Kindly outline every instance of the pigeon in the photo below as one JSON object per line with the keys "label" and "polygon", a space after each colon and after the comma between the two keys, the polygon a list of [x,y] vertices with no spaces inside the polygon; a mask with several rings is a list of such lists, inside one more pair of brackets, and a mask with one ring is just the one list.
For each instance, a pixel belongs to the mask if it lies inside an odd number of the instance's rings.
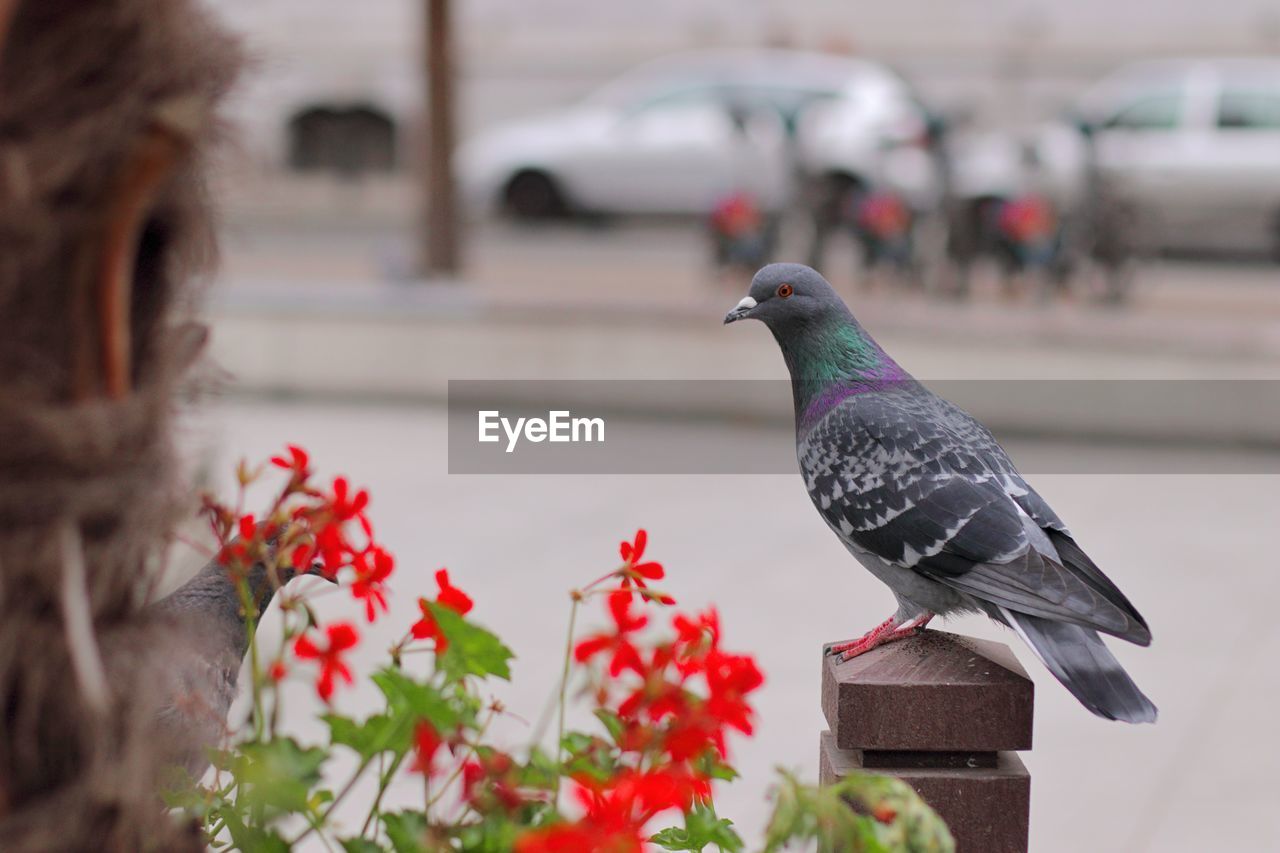
{"label": "pigeon", "polygon": [[[209,767],[208,750],[217,747],[227,733],[226,719],[236,695],[239,672],[250,642],[239,593],[226,568],[214,558],[181,587],[148,607],[149,615],[175,625],[170,644],[158,669],[158,706],[154,712],[158,738],[167,763],[182,767],[193,780],[200,778]],[[247,581],[256,598],[257,613],[264,613],[276,590],[262,561],[251,568]],[[324,576],[316,565],[301,573],[288,566],[279,570],[280,589],[295,577],[306,574]]]}
{"label": "pigeon", "polygon": [[1156,721],[1157,708],[1137,687],[1100,638],[1101,632],[1145,647],[1152,641],[1147,623],[1118,588],[1084,552],[1061,519],[1023,477],[988,430],[960,408],[932,393],[897,364],[867,333],[819,272],[799,264],[770,264],[754,275],[748,294],[724,318],[725,325],[748,318],[763,321],[778,342],[792,379],[798,461],[812,504],[854,557],[893,591],[899,607],[894,615],[859,639],[828,648],[843,661],[922,630],[934,616],[977,611],[1014,630],[1059,681],[1088,709],[1100,717],[1134,723]]}

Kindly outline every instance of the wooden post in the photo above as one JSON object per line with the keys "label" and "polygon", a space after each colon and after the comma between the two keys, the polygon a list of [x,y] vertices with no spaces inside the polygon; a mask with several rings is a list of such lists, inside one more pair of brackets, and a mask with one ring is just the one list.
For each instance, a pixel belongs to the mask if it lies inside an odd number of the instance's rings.
{"label": "wooden post", "polygon": [[1015,751],[1032,747],[1033,684],[1009,648],[1002,644],[931,630],[840,663],[833,657],[823,657],[822,706],[830,731],[822,733],[820,747],[820,781],[827,785],[853,772],[863,771],[895,776],[910,785],[945,820],[956,840],[958,853],[1025,853],[1028,846],[1030,776]]}
{"label": "wooden post", "polygon": [[458,222],[452,164],[452,156],[455,140],[453,105],[454,80],[451,43],[449,0],[426,0],[424,44],[427,137],[423,208],[424,212],[422,268],[427,276],[452,276],[460,270]]}

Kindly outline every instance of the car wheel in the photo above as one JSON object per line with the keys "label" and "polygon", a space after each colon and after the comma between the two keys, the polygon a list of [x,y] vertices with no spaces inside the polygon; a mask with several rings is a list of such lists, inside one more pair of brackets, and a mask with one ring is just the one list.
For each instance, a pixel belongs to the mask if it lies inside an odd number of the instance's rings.
{"label": "car wheel", "polygon": [[563,216],[569,211],[564,196],[554,180],[547,174],[535,171],[525,171],[517,174],[508,182],[504,195],[505,206],[509,212],[521,219],[549,219]]}

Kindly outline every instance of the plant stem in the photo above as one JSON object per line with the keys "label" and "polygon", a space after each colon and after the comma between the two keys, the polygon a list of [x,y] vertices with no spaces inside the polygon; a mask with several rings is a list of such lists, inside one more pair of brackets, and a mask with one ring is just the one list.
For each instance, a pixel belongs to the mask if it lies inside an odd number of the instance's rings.
{"label": "plant stem", "polygon": [[330,816],[342,800],[348,795],[364,772],[371,763],[373,756],[368,757],[363,759],[352,776],[316,821],[298,836],[288,843],[291,848],[295,846],[320,826],[327,825]]}
{"label": "plant stem", "polygon": [[330,853],[334,853],[333,848],[326,837],[321,824],[322,818],[318,817],[308,809],[307,815],[307,819],[310,825],[311,829],[316,831],[317,836],[326,849]]}
{"label": "plant stem", "polygon": [[612,578],[618,577],[622,577],[630,566],[628,563],[624,563],[618,568],[601,576],[587,584],[583,589],[584,592],[590,590],[599,584]]}
{"label": "plant stem", "polygon": [[378,790],[369,812],[361,828],[360,836],[364,837],[379,811],[381,802],[391,779],[395,774],[407,753],[403,753],[396,756],[390,767],[381,775]]}
{"label": "plant stem", "polygon": [[[327,825],[329,818],[342,800],[349,794],[366,769],[370,766],[375,755],[381,755],[388,747],[391,735],[385,734],[374,745],[373,749],[367,757],[363,758],[352,776],[332,801],[319,819],[320,825]],[[291,848],[296,845],[311,832],[314,827],[310,827],[289,843]],[[395,768],[394,764],[388,772],[388,781]],[[398,755],[397,764],[401,759],[403,755]],[[387,782],[383,781],[381,785],[384,789]],[[382,794],[381,788],[378,795],[380,800]],[[375,809],[379,802],[375,799]]]}
{"label": "plant stem", "polygon": [[565,723],[567,687],[571,669],[572,652],[577,613],[582,595],[576,591],[572,595],[572,602],[568,626],[559,696],[556,748],[557,764],[557,773],[554,786],[553,802],[554,808],[559,809],[559,797],[564,765],[563,744]]}
{"label": "plant stem", "polygon": [[261,739],[264,731],[264,717],[259,652],[256,640],[256,621],[258,616],[247,576],[237,581],[242,606],[245,616],[245,627],[250,655],[250,671],[252,686],[253,728],[256,739]]}
{"label": "plant stem", "polygon": [[440,799],[452,784],[460,776],[467,761],[477,753],[476,745],[481,743],[496,714],[497,713],[491,710],[485,721],[481,725],[477,731],[473,743],[468,744],[469,751],[457,763],[450,776],[443,781],[435,795],[429,797],[426,804],[428,809]]}

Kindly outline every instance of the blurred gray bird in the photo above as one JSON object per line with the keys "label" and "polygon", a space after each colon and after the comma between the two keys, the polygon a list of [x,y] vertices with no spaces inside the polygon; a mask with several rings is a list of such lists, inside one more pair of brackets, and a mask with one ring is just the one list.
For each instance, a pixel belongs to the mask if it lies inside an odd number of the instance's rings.
{"label": "blurred gray bird", "polygon": [[824,520],[861,564],[891,588],[900,606],[894,615],[860,639],[827,649],[845,660],[922,629],[936,615],[976,611],[1014,629],[1052,673],[1088,709],[1101,717],[1129,722],[1155,722],[1157,711],[1100,639],[1099,631],[1147,647],[1152,637],[1144,618],[1076,543],[1064,523],[1023,478],[989,431],[962,410],[928,390],[894,362],[860,325],[820,273],[800,264],[771,264],[756,273],[746,297],[724,318],[726,324],[743,319],[762,320],[779,344],[792,379],[798,459],[809,495]]}
{"label": "blurred gray bird", "polygon": [[[155,716],[161,747],[169,762],[182,767],[197,781],[209,766],[208,750],[217,747],[227,733],[227,715],[236,696],[239,672],[249,644],[245,615],[238,590],[225,567],[214,558],[182,587],[149,606],[150,615],[172,623],[171,642],[157,668],[159,681]],[[251,568],[248,579],[260,615],[264,614],[276,591],[265,565],[260,561]],[[316,566],[299,573],[290,567],[279,569],[280,589],[295,577],[306,574],[323,576]]]}

